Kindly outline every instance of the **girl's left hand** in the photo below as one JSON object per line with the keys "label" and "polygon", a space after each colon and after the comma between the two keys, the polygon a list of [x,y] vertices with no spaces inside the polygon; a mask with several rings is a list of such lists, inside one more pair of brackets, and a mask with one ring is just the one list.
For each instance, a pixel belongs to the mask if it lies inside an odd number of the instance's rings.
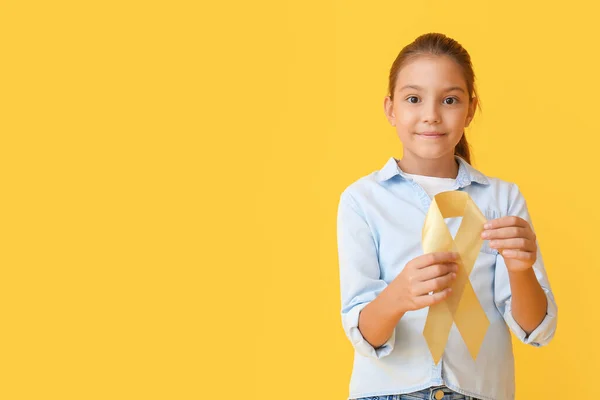
{"label": "girl's left hand", "polygon": [[536,260],[537,256],[537,250],[536,237],[528,222],[519,217],[513,216],[507,216],[496,219],[490,220],[484,225],[484,230],[481,235],[484,240],[490,240],[489,244],[491,248],[496,248],[503,257],[509,272],[519,272],[524,271],[532,267]]}

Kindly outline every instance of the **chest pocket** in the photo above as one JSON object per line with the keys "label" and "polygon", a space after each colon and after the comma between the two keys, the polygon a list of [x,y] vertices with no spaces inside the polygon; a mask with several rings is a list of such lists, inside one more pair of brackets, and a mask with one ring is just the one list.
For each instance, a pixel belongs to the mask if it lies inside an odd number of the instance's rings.
{"label": "chest pocket", "polygon": [[[486,209],[482,211],[487,221],[494,219],[500,218],[501,216],[499,211],[491,208],[486,208]],[[484,240],[480,251],[486,253],[495,255],[499,254],[497,249],[494,249],[489,246],[489,240]]]}

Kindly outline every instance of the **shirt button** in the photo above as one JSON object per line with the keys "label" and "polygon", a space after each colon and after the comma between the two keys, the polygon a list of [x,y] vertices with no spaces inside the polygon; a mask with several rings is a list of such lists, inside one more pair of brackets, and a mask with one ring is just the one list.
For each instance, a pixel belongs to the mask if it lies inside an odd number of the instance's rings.
{"label": "shirt button", "polygon": [[443,399],[444,395],[444,392],[442,390],[438,390],[435,394],[435,398],[436,400],[440,400]]}

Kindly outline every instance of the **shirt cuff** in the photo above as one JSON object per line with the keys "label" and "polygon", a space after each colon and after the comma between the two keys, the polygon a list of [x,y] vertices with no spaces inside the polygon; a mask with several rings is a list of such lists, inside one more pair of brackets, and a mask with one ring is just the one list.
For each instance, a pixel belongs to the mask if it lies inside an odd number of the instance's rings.
{"label": "shirt cuff", "polygon": [[547,309],[545,317],[539,325],[528,335],[515,320],[512,314],[512,307],[511,300],[507,301],[506,305],[504,318],[509,327],[521,342],[536,347],[545,346],[553,337],[556,329],[557,321],[557,307],[552,295],[546,288],[543,288],[547,299]]}
{"label": "shirt cuff", "polygon": [[364,338],[358,327],[359,316],[360,312],[370,303],[364,303],[355,306],[346,314],[344,324],[347,328],[347,335],[356,351],[360,354],[366,357],[378,359],[382,358],[388,355],[393,351],[395,340],[396,330],[394,329],[390,337],[382,346],[375,348]]}

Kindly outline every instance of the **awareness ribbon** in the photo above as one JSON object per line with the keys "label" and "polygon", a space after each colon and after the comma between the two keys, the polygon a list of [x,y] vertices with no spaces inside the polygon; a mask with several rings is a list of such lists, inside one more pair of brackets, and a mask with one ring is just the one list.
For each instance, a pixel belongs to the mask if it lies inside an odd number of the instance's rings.
{"label": "awareness ribbon", "polygon": [[[425,220],[422,232],[422,244],[424,253],[453,251],[459,253],[458,266],[458,271],[449,296],[445,300],[430,306],[423,332],[435,364],[439,362],[444,351],[453,322],[455,323],[473,359],[475,360],[489,326],[489,321],[471,285],[469,277],[482,245],[481,233],[486,219],[466,191],[450,191],[437,194],[433,199]],[[458,231],[454,240],[443,218],[463,217]]]}

